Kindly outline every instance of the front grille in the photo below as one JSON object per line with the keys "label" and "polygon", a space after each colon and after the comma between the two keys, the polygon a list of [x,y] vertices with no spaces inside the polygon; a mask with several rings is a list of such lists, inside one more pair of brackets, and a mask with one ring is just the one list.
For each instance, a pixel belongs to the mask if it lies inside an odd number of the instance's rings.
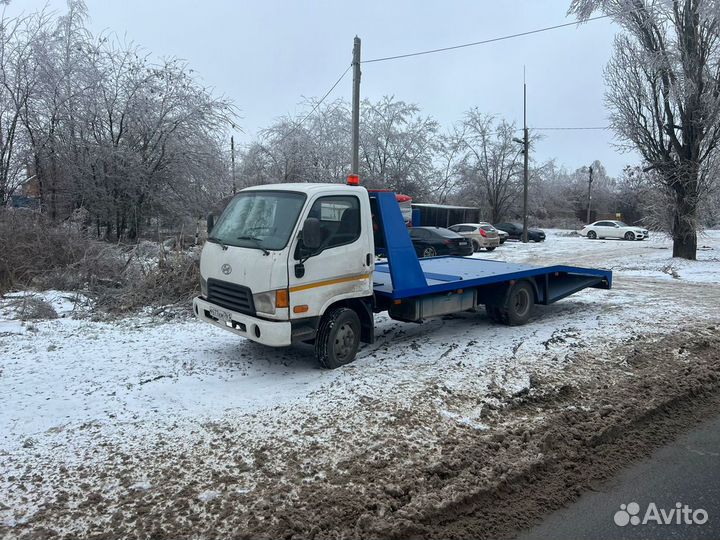
{"label": "front grille", "polygon": [[212,303],[231,310],[248,315],[255,316],[256,314],[251,290],[247,287],[228,282],[223,281],[210,278],[208,281],[208,293],[207,300]]}

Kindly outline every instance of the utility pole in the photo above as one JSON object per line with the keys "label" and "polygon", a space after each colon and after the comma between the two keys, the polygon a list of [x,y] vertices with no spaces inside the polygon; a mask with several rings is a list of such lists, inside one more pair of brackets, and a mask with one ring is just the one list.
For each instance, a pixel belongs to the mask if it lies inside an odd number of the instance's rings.
{"label": "utility pole", "polygon": [[593,179],[593,169],[592,164],[589,168],[588,194],[587,211],[586,224],[590,224],[591,215],[591,211],[592,193],[591,191]]}
{"label": "utility pole", "polygon": [[359,175],[359,141],[360,101],[360,86],[361,72],[360,68],[361,50],[361,41],[359,37],[355,36],[354,40],[352,66],[353,68],[353,83],[352,106],[352,152],[351,175]]}
{"label": "utility pole", "polygon": [[522,145],[522,151],[524,160],[523,165],[523,224],[522,243],[528,243],[528,198],[529,176],[529,131],[527,125],[527,95],[525,77],[525,70],[523,73],[523,139],[513,138],[513,141]]}
{"label": "utility pole", "polygon": [[231,168],[232,182],[233,186],[232,187],[232,192],[234,196],[237,191],[236,181],[235,166],[235,153],[234,136],[231,136]]}
{"label": "utility pole", "polygon": [[529,136],[527,124],[527,112],[526,85],[525,78],[524,76],[523,90],[524,106],[523,104],[524,127],[523,145],[524,161],[523,201],[523,243],[528,243],[528,195],[529,173]]}

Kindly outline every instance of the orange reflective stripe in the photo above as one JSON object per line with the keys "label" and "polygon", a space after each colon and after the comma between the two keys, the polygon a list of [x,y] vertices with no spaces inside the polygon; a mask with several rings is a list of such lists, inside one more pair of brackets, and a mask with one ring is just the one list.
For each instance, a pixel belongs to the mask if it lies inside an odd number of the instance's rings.
{"label": "orange reflective stripe", "polygon": [[369,278],[371,274],[363,274],[361,275],[351,276],[329,280],[312,283],[305,285],[301,285],[293,287],[289,289],[291,293],[320,287],[349,282],[367,279]]}

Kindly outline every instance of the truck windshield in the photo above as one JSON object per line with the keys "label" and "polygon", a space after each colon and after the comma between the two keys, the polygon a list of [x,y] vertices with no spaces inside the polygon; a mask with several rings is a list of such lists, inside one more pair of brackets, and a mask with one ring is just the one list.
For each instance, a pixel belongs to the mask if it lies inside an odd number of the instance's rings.
{"label": "truck windshield", "polygon": [[305,201],[305,195],[301,193],[274,191],[247,191],[239,194],[230,202],[214,227],[207,240],[225,245],[266,250],[281,250],[286,246]]}

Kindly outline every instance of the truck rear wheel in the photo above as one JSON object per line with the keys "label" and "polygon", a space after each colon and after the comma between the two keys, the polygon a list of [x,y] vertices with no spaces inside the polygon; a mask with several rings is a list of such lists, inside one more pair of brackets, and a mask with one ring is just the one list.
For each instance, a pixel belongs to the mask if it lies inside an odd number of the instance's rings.
{"label": "truck rear wheel", "polygon": [[512,326],[523,325],[529,320],[534,304],[534,290],[531,284],[526,281],[518,281],[511,287],[504,305],[486,305],[487,314],[492,321]]}
{"label": "truck rear wheel", "polygon": [[352,362],[355,358],[359,345],[361,330],[360,320],[356,312],[351,309],[343,307],[330,309],[322,318],[319,325],[315,342],[315,354],[318,361],[324,368],[333,369]]}

